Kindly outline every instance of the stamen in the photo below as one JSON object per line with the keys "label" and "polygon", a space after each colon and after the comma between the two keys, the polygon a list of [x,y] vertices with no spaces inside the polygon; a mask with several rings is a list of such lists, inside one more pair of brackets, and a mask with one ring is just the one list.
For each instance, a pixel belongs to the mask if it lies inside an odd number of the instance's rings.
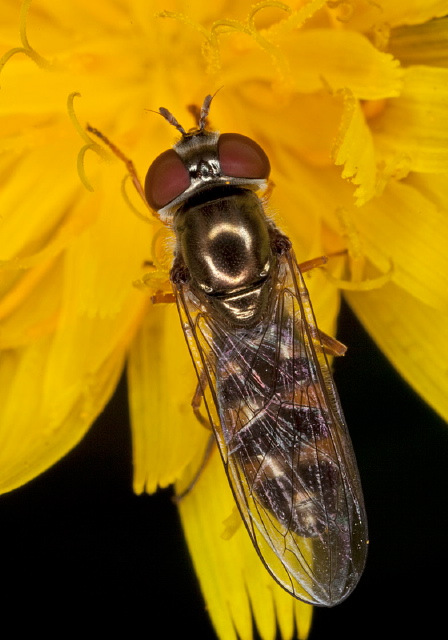
{"label": "stamen", "polygon": [[269,35],[270,39],[276,38],[274,39],[281,42],[281,36],[288,34],[292,31],[301,28],[306,21],[316,13],[316,12],[327,4],[327,0],[312,0],[296,11],[291,11],[290,7],[279,2],[275,2],[259,3],[262,5],[276,7],[281,9],[286,7],[286,11],[290,14],[287,18],[273,25],[269,29]]}
{"label": "stamen", "polygon": [[342,207],[335,210],[341,229],[341,235],[346,239],[351,275],[350,280],[346,280],[334,277],[327,271],[325,271],[327,279],[337,287],[343,290],[354,291],[368,291],[382,287],[390,281],[394,271],[393,265],[391,262],[389,269],[386,273],[375,278],[367,279],[363,278],[366,265],[366,258],[362,249],[362,245],[360,235],[348,211]]}
{"label": "stamen", "polygon": [[165,251],[165,245],[168,240],[169,243],[169,236],[167,236],[167,228],[164,224],[156,231],[152,237],[150,252],[150,261],[144,265],[148,270],[141,278],[133,282],[133,286],[142,291],[147,293],[149,288],[151,293],[157,295],[159,301],[163,301],[163,299],[172,294],[172,288],[169,275],[170,264],[168,264],[168,259],[173,253]]}
{"label": "stamen", "polygon": [[338,288],[342,290],[353,291],[362,291],[364,292],[381,288],[393,279],[392,278],[394,271],[393,264],[391,263],[388,271],[384,274],[375,278],[366,279],[362,281],[349,281],[342,279],[336,278],[326,271],[325,270],[326,278]]}
{"label": "stamen", "polygon": [[163,11],[155,14],[155,17],[160,18],[171,18],[177,20],[182,23],[193,28],[201,33],[204,37],[208,37],[208,31],[198,23],[179,13],[168,11]]}
{"label": "stamen", "polygon": [[[139,178],[135,167],[133,161],[129,158],[112,142],[99,130],[87,124],[86,129],[88,132],[92,133],[102,141],[114,154],[117,157],[124,163],[128,171],[128,174],[131,179],[136,190],[144,203],[149,207],[146,198],[143,186]],[[158,212],[150,210],[152,214],[155,218],[159,219]]]}
{"label": "stamen", "polygon": [[20,29],[19,27],[20,38],[23,46],[13,48],[6,52],[0,59],[0,75],[5,65],[11,57],[18,53],[22,53],[26,55],[37,64],[40,68],[47,69],[51,68],[52,64],[35,51],[29,44],[26,31],[27,31],[27,24],[26,26],[28,11],[32,0],[24,0],[20,12]]}
{"label": "stamen", "polygon": [[[271,57],[280,74],[282,81],[286,81],[286,78],[289,78],[289,84],[292,83],[289,65],[287,59],[283,54],[280,48],[261,35],[254,22],[255,15],[264,8],[278,8],[288,13],[292,13],[291,8],[281,2],[269,1],[267,2],[261,2],[254,6],[249,14],[247,23],[250,29],[250,34],[260,47],[266,51]],[[268,29],[266,33],[270,33]]]}
{"label": "stamen", "polygon": [[[92,140],[88,135],[85,130],[80,124],[75,113],[74,108],[74,97],[81,97],[81,94],[78,92],[72,92],[67,99],[67,108],[70,119],[75,129],[80,136],[86,143],[91,144]],[[104,155],[102,148],[97,145],[99,147],[100,153]]]}
{"label": "stamen", "polygon": [[77,161],[77,169],[79,177],[81,182],[88,191],[94,192],[94,188],[89,181],[86,175],[84,165],[84,160],[85,154],[88,150],[92,149],[92,145],[84,145],[80,150],[78,154]]}
{"label": "stamen", "polygon": [[[151,259],[153,264],[157,269],[159,271],[168,274],[167,265],[162,262],[158,257],[160,250],[158,250],[158,244],[163,241],[167,239],[167,226],[161,226],[152,237],[151,246]],[[162,250],[163,255],[166,255],[166,251]]]}
{"label": "stamen", "polygon": [[149,216],[148,214],[140,212],[134,205],[131,200],[126,190],[126,183],[132,179],[131,174],[126,174],[123,178],[121,184],[121,193],[124,200],[129,209],[141,220],[144,222],[151,224],[155,223],[157,219],[153,216]]}
{"label": "stamen", "polygon": [[283,55],[280,48],[270,42],[262,36],[254,23],[254,17],[261,9],[272,7],[276,7],[284,10],[290,12],[290,8],[282,3],[273,1],[275,2],[263,2],[253,7],[248,16],[246,22],[234,20],[219,20],[212,24],[210,31],[209,48],[214,60],[219,60],[219,50],[218,37],[223,34],[233,32],[237,32],[244,33],[252,38],[265,52],[269,54],[273,62],[279,73],[280,80],[284,82],[287,77],[291,77],[287,60]]}
{"label": "stamen", "polygon": [[[213,23],[209,31],[181,14],[166,11],[158,13],[157,17],[176,19],[186,25],[192,27],[203,35],[205,39],[202,51],[208,63],[210,73],[217,73],[221,70],[219,36],[227,33],[238,32],[247,34],[264,50],[269,54],[278,70],[281,81],[285,83],[287,78],[290,85],[292,81],[287,59],[283,55],[281,49],[272,43],[260,33],[254,23],[254,17],[261,10],[267,8],[278,8],[291,14],[291,8],[287,5],[276,0],[271,0],[258,3],[251,9],[245,22],[230,19],[217,21]],[[314,5],[325,5],[325,0],[315,0],[305,7],[313,5],[313,14],[315,10]],[[304,16],[299,18],[303,21],[308,17],[309,9]],[[266,33],[271,32],[267,28]]]}
{"label": "stamen", "polygon": [[99,144],[92,140],[80,124],[76,116],[73,103],[75,97],[81,97],[81,94],[77,92],[73,92],[68,96],[67,103],[67,108],[69,116],[75,129],[82,139],[87,143],[79,150],[77,161],[77,169],[81,182],[88,191],[93,192],[94,190],[85,173],[84,162],[85,153],[89,150],[91,150],[98,154],[103,159],[108,159],[108,156]]}

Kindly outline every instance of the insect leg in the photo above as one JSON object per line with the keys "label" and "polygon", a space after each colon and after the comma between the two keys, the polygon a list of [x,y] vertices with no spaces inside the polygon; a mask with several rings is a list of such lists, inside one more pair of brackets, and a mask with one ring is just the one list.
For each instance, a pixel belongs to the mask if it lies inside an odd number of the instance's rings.
{"label": "insect leg", "polygon": [[[209,459],[212,452],[215,439],[213,432],[209,438],[202,461],[193,478],[185,489],[175,498],[175,502],[177,503],[190,493],[201,475]],[[209,430],[212,430],[209,420],[202,415],[200,411],[200,407],[203,395],[203,385],[207,385],[207,379],[203,372],[201,378],[197,385],[191,404],[196,417],[202,426]]]}
{"label": "insect leg", "polygon": [[[317,329],[319,338],[325,353],[335,356],[342,356],[347,352],[347,348],[343,343],[332,337]],[[328,260],[327,256],[320,256],[304,262],[298,265],[299,269],[303,273],[326,264]],[[309,303],[308,294],[300,291],[300,295],[307,298]]]}
{"label": "insect leg", "polygon": [[303,273],[317,267],[321,267],[327,263],[329,258],[341,256],[347,254],[346,249],[341,251],[332,253],[327,256],[320,256],[302,263],[298,264],[300,271]]}
{"label": "insect leg", "polygon": [[173,499],[176,504],[177,504],[190,493],[198,481],[207,464],[209,460],[214,447],[215,441],[214,435],[212,433],[208,440],[207,444],[202,461],[194,476],[186,488]]}
{"label": "insect leg", "polygon": [[191,404],[195,415],[200,424],[212,432],[212,427],[208,419],[201,414],[200,410],[200,406],[202,401],[203,393],[203,389],[207,384],[207,380],[206,375],[202,371],[201,379],[198,383]]}
{"label": "insect leg", "polygon": [[301,273],[305,273],[305,272],[324,265],[328,262],[327,256],[320,256],[313,259],[298,264],[299,270],[300,268]]}
{"label": "insect leg", "polygon": [[[324,352],[329,355],[338,356],[343,356],[347,350],[346,346],[335,338],[331,337],[320,330],[315,326],[314,327],[308,326],[308,328],[315,339],[317,339],[320,343]],[[329,259],[325,256],[320,256],[313,259],[309,260],[297,265],[301,273],[308,271],[314,268],[322,266],[326,264]],[[311,302],[306,287],[301,287],[297,292],[306,307],[311,307]]]}
{"label": "insect leg", "polygon": [[[344,344],[320,330],[317,326],[308,324],[308,328],[313,338],[319,342],[324,352],[329,355],[336,356],[341,356],[345,355],[347,348]],[[298,293],[304,304],[308,306],[310,305],[309,295],[307,289],[300,289]]]}
{"label": "insect leg", "polygon": [[176,302],[176,300],[175,296],[172,292],[168,292],[158,291],[152,296],[151,297],[151,301],[153,304],[166,303],[172,303]]}
{"label": "insect leg", "polygon": [[319,336],[324,352],[329,355],[338,356],[342,356],[346,354],[347,348],[345,345],[336,339],[326,334],[318,329]]}

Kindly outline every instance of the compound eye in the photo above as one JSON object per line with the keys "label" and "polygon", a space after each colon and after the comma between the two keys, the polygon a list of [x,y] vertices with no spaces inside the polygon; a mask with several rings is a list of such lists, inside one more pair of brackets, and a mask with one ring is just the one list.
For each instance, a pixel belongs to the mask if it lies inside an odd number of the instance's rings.
{"label": "compound eye", "polygon": [[222,172],[223,174],[231,177],[255,179],[267,179],[270,172],[270,162],[265,152],[256,142],[249,138],[240,134],[230,133],[225,133],[219,136],[218,147],[218,154]]}
{"label": "compound eye", "polygon": [[184,192],[190,185],[190,177],[187,169],[178,155],[173,149],[169,149],[158,156],[150,166],[145,179],[145,193],[146,199],[150,207],[157,211],[165,206]]}

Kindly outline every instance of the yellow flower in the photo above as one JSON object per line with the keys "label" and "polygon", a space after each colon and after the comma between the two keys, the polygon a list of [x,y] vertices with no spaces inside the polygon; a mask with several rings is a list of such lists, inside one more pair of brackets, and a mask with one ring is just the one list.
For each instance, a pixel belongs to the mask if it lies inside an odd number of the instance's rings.
{"label": "yellow flower", "polygon": [[[174,305],[151,304],[149,296],[131,285],[144,277],[150,259],[159,270],[146,278],[147,290],[168,287],[169,254],[160,224],[146,224],[132,213],[121,193],[123,164],[103,162],[106,154],[77,124],[89,121],[125,151],[142,176],[153,159],[173,143],[173,130],[149,110],[165,105],[185,127],[190,126],[186,106],[223,86],[212,107],[211,122],[222,131],[241,132],[257,140],[270,156],[276,186],[269,206],[292,239],[299,261],[347,248],[349,275],[312,274],[310,292],[323,331],[333,333],[339,302],[338,284],[372,336],[404,377],[443,417],[448,418],[446,358],[448,353],[447,210],[448,200],[448,121],[447,18],[448,2],[440,0],[326,2],[322,0],[260,3],[227,2],[224,16],[219,3],[133,0],[92,2],[37,0],[32,4],[2,0],[1,138],[0,371],[0,490],[9,492],[45,470],[78,443],[110,397],[128,357],[136,493],[151,492],[174,483],[184,487],[201,458],[209,435],[193,417],[190,404],[196,384]],[[277,623],[284,639],[307,635],[312,610],[283,592],[264,570],[243,529],[234,522],[233,502],[218,455],[213,455],[193,491],[180,504],[181,518],[212,621],[221,639],[252,638],[252,614],[263,639],[274,637]],[[134,207],[143,207],[125,185]]]}

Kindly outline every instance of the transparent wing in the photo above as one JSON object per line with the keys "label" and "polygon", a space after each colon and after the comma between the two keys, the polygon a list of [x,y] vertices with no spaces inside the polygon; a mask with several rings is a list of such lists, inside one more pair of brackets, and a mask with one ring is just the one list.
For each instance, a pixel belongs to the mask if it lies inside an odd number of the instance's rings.
{"label": "transparent wing", "polygon": [[252,541],[263,562],[276,581],[295,597],[313,604],[331,606],[345,599],[356,585],[364,567],[367,545],[367,528],[361,488],[354,455],[337,394],[320,340],[305,284],[292,252],[280,257],[269,314],[254,328],[231,327],[212,314],[185,284],[176,293],[182,324],[201,385],[207,409],[235,499]]}

